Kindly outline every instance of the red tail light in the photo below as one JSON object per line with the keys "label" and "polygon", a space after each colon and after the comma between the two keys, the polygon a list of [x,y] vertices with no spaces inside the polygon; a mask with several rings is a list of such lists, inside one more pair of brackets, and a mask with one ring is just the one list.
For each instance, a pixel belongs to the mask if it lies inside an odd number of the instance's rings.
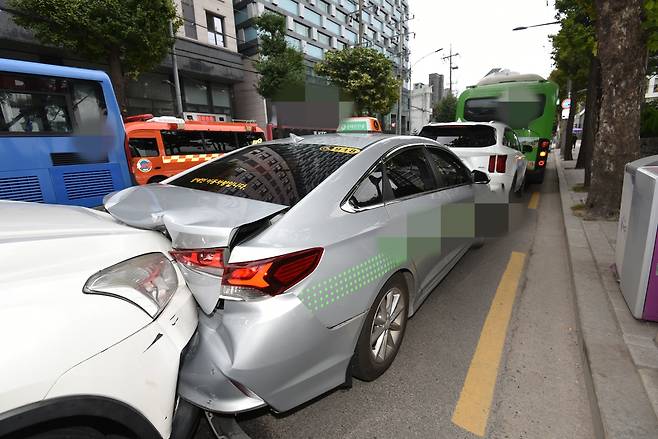
{"label": "red tail light", "polygon": [[490,174],[495,172],[500,173],[506,173],[506,165],[507,155],[491,155],[489,159],[489,163],[488,170]]}
{"label": "red tail light", "polygon": [[200,271],[219,276],[222,274],[222,269],[224,268],[223,259],[223,248],[217,248],[215,249],[181,250],[176,250],[169,252],[176,261],[183,265],[191,268]]}
{"label": "red tail light", "polygon": [[499,173],[505,173],[506,171],[506,165],[507,155],[499,155],[497,156],[496,167],[496,172]]}
{"label": "red tail light", "polygon": [[[222,278],[222,292],[229,296],[241,297],[241,290],[257,290],[268,295],[273,296],[283,293],[313,272],[317,266],[323,253],[323,248],[313,248],[268,259],[250,262],[231,264],[226,265]],[[254,292],[243,291],[252,297]]]}
{"label": "red tail light", "polygon": [[544,160],[540,160],[538,163],[538,167],[543,167],[545,166],[545,162]]}
{"label": "red tail light", "polygon": [[547,139],[540,139],[539,142],[539,147],[544,149],[548,149],[550,145],[550,141]]}

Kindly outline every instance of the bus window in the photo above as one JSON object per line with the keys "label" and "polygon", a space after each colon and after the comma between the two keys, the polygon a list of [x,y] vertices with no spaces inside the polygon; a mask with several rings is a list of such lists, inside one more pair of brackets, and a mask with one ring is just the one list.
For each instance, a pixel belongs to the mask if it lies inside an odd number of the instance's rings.
{"label": "bus window", "polygon": [[236,141],[234,132],[220,131],[208,131],[203,134],[206,142],[206,149],[208,153],[226,153],[236,149]]}
{"label": "bus window", "polygon": [[490,98],[472,98],[465,101],[464,108],[464,118],[469,121],[478,122],[500,121],[508,125],[514,129],[526,128],[530,123],[543,115],[546,102],[546,96],[542,94],[534,94],[527,97],[522,100],[504,101],[494,97]]}
{"label": "bus window", "polygon": [[130,152],[132,157],[154,157],[159,156],[157,141],[155,138],[131,138],[129,141]]}
{"label": "bus window", "polygon": [[0,73],[0,134],[67,134],[75,131],[79,133],[83,131],[93,134],[99,133],[107,115],[107,110],[100,85],[92,81],[6,73]]}
{"label": "bus window", "polygon": [[202,132],[198,131],[180,131],[173,130],[169,131],[161,131],[162,138],[165,149],[165,155],[169,156],[173,155],[202,154],[206,153]]}
{"label": "bus window", "polygon": [[265,138],[264,134],[259,132],[238,132],[237,135],[238,143],[238,147],[242,147],[263,142]]}

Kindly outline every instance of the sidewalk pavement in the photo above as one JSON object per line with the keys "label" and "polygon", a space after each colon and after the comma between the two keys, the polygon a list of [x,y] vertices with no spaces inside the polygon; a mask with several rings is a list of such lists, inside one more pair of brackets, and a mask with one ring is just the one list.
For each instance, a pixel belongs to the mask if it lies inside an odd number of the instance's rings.
{"label": "sidewalk pavement", "polygon": [[555,150],[552,156],[557,165],[563,214],[574,287],[576,307],[585,364],[589,368],[588,391],[597,437],[614,438],[658,438],[658,346],[656,342],[658,324],[634,319],[621,294],[614,270],[614,251],[617,229],[617,221],[585,221],[575,214],[572,206],[585,203],[587,192],[574,192],[573,187],[584,182],[584,171],[575,169],[575,161],[562,161],[559,156],[560,150]]}

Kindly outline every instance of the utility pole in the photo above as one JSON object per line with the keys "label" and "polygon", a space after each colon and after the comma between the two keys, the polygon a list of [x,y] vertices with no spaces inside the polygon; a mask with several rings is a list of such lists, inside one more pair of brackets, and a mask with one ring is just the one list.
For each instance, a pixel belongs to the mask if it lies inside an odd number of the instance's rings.
{"label": "utility pole", "polygon": [[453,57],[459,56],[459,53],[453,53],[452,50],[452,46],[450,46],[450,51],[449,55],[446,56],[441,59],[444,60],[449,59],[449,87],[450,93],[452,96],[453,92],[453,86],[452,73],[453,69],[454,69],[458,68],[456,67],[453,68]]}
{"label": "utility pole", "polygon": [[358,3],[358,18],[359,28],[358,39],[358,43],[360,47],[363,45],[364,29],[363,16],[362,18],[363,8],[363,0],[359,0]]}
{"label": "utility pole", "polygon": [[182,100],[177,60],[175,45],[175,35],[173,31],[173,25],[171,21],[169,23],[169,33],[173,40],[173,43],[171,51],[172,57],[172,72],[174,84],[175,94],[176,116],[182,117],[183,110],[182,105]]}

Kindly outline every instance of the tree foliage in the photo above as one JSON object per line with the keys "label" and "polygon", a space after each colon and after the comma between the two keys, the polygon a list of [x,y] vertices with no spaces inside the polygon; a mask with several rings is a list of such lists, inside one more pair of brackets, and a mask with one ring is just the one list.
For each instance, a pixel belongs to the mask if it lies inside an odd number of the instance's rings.
{"label": "tree foliage", "polygon": [[561,21],[561,27],[558,33],[550,37],[553,47],[552,56],[556,67],[560,72],[565,84],[559,84],[563,93],[566,88],[561,87],[566,84],[566,79],[571,79],[573,84],[573,90],[579,90],[587,86],[587,81],[590,61],[595,51],[596,39],[594,25],[590,14],[593,14],[593,5],[591,0],[557,0],[556,4],[557,14],[556,18]]}
{"label": "tree foliage", "polygon": [[259,33],[260,43],[260,58],[255,63],[255,68],[260,74],[256,87],[259,94],[268,100],[274,98],[285,89],[303,84],[305,76],[304,72],[303,53],[289,46],[286,41],[286,25],[284,16],[272,13],[266,13],[255,19],[254,24]]}
{"label": "tree foliage", "polygon": [[9,0],[9,6],[17,12],[14,18],[17,24],[32,30],[38,40],[45,44],[64,48],[92,62],[108,63],[118,100],[122,105],[126,102],[123,91],[126,76],[134,77],[157,66],[168,53],[173,43],[169,30],[169,23],[172,22],[175,31],[181,23],[172,0]]}
{"label": "tree foliage", "polygon": [[315,65],[316,74],[327,77],[333,85],[337,86],[351,95],[355,102],[356,110],[359,115],[370,115],[385,114],[389,113],[394,104],[398,99],[400,82],[393,74],[393,64],[386,56],[371,48],[355,47],[326,53],[324,60]]}
{"label": "tree foliage", "polygon": [[432,120],[436,122],[454,122],[456,118],[456,113],[457,99],[453,94],[448,94],[442,98],[433,109]]}

